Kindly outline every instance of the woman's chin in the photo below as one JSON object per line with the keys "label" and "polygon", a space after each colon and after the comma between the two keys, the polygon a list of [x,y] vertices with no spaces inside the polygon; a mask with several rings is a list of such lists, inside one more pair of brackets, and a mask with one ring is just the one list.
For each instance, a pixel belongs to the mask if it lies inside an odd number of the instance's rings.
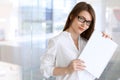
{"label": "woman's chin", "polygon": [[83,32],[84,31],[79,31],[79,34],[82,34]]}

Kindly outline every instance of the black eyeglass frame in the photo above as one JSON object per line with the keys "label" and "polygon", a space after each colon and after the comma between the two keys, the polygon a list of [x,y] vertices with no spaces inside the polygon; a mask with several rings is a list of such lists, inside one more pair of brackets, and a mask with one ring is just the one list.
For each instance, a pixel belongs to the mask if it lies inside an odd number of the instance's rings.
{"label": "black eyeglass frame", "polygon": [[86,20],[86,18],[82,16],[79,16],[77,17],[79,22],[84,23],[86,22],[86,25],[89,26],[90,26],[91,22],[90,20]]}

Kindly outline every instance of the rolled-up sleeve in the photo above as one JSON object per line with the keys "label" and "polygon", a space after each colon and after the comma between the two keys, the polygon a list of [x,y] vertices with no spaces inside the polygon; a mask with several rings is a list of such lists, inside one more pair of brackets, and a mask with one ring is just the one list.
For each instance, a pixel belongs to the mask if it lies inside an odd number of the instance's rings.
{"label": "rolled-up sleeve", "polygon": [[46,51],[45,54],[42,55],[40,59],[40,71],[43,76],[47,78],[50,78],[48,77],[53,76],[53,72],[55,65],[55,59],[57,47],[56,44],[58,43],[54,43],[56,42],[52,39],[50,39],[48,43],[48,46]]}

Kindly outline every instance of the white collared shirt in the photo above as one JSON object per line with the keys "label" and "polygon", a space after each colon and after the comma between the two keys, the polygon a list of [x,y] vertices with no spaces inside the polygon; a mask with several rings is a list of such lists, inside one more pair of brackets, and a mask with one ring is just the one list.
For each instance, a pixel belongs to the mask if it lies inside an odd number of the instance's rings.
{"label": "white collared shirt", "polygon": [[[79,46],[79,50],[78,50],[73,41],[70,33],[65,31],[62,32],[58,35],[54,37],[49,40],[48,45],[46,52],[41,58],[40,70],[43,75],[48,78],[48,77],[53,76],[53,71],[55,67],[67,67],[70,63],[73,60],[78,58],[80,54],[87,42],[88,41],[80,37],[79,38],[78,42]],[[77,71],[70,74],[65,75],[61,76],[55,76],[56,78],[56,80],[93,80],[96,78],[93,76],[85,70],[82,71]]]}

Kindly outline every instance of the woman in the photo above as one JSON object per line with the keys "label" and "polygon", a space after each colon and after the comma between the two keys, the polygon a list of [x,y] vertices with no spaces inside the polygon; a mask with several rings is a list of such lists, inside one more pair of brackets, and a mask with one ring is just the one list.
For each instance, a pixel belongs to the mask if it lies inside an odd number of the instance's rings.
{"label": "woman", "polygon": [[[56,78],[56,80],[94,80],[95,78],[94,76],[85,70],[84,60],[77,59],[81,53],[81,52],[85,46],[91,35],[94,29],[95,23],[95,13],[93,9],[90,4],[89,4],[85,2],[80,2],[78,3],[77,3],[70,13],[68,17],[67,21],[63,30],[60,34],[54,37],[49,40],[48,47],[46,52],[41,58],[41,65],[40,70],[42,74],[46,77],[55,76]],[[108,37],[108,35],[104,34],[102,34],[106,37]],[[78,75],[78,71],[80,72]]]}

